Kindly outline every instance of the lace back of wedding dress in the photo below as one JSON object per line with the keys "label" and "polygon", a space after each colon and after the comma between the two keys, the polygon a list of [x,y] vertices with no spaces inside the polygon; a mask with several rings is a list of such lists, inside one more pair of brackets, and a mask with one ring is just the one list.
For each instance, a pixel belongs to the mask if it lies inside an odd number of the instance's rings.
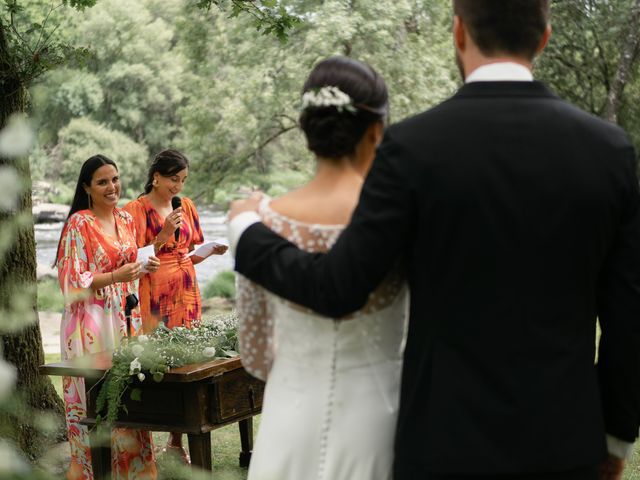
{"label": "lace back of wedding dress", "polygon": [[[289,307],[298,311],[313,314],[311,310],[275,296],[257,284],[238,274],[237,279],[237,300],[236,305],[239,322],[238,332],[241,357],[244,368],[255,377],[266,380],[272,365],[276,348],[274,332],[277,305],[284,303]],[[259,213],[265,225],[303,250],[311,252],[326,252],[332,247],[344,229],[344,225],[324,225],[303,223],[287,217],[271,209],[269,205],[271,198],[264,198],[260,205]],[[392,304],[404,286],[400,272],[396,270],[372,293],[366,305],[360,310],[344,318],[346,320],[383,309]]]}

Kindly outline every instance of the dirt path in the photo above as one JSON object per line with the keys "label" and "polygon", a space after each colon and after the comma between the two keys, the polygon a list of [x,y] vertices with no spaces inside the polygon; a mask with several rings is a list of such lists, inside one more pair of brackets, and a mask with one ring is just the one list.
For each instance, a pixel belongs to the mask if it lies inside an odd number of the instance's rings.
{"label": "dirt path", "polygon": [[42,338],[43,346],[45,354],[60,354],[60,330],[61,314],[54,312],[39,312],[39,318]]}

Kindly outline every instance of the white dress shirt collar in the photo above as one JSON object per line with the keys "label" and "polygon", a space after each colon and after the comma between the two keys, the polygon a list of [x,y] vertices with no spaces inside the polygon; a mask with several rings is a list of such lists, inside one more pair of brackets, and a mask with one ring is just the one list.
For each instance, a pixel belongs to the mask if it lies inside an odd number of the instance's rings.
{"label": "white dress shirt collar", "polygon": [[530,70],[526,67],[520,64],[513,62],[497,62],[495,63],[487,64],[479,67],[469,74],[466,79],[465,83],[485,81],[533,81],[533,76]]}

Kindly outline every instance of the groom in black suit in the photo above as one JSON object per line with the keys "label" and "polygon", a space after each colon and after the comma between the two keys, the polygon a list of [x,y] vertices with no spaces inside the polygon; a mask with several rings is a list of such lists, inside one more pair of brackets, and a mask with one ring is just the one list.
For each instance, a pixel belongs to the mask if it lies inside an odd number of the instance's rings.
{"label": "groom in black suit", "polygon": [[[634,150],[623,131],[566,103],[530,76],[533,57],[543,49],[550,35],[547,0],[454,0],[454,44],[466,83],[453,97],[436,107],[389,128],[366,181],[353,220],[328,254],[306,254],[259,223],[254,200],[237,202],[232,206],[230,234],[238,271],[277,294],[331,317],[341,317],[359,308],[398,260],[404,260],[411,291],[410,322],[403,374],[394,466],[395,480],[474,479],[619,479],[640,424],[640,203]],[[594,367],[597,317],[601,327],[598,362]]]}

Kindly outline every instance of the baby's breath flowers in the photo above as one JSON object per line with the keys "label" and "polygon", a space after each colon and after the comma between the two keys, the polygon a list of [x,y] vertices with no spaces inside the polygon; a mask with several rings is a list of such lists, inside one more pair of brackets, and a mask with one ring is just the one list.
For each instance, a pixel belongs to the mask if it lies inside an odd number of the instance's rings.
{"label": "baby's breath flowers", "polygon": [[139,357],[144,352],[144,348],[141,344],[137,343],[133,345],[132,345],[131,349],[133,354],[137,357]]}
{"label": "baby's breath flowers", "polygon": [[161,326],[151,333],[126,340],[114,351],[112,359],[112,368],[107,372],[97,400],[97,409],[100,413],[106,408],[106,421],[111,422],[115,421],[122,403],[122,397],[129,386],[131,399],[141,399],[141,390],[135,387],[135,379],[139,382],[148,381],[149,374],[155,382],[160,382],[170,369],[193,363],[237,356],[237,317],[232,313],[203,320],[200,326],[189,329],[182,327],[171,329]]}
{"label": "baby's breath flowers", "polygon": [[350,96],[335,86],[325,86],[319,89],[309,90],[302,95],[301,106],[303,110],[310,107],[321,108],[335,107],[341,112],[345,110],[355,114],[356,109]]}

